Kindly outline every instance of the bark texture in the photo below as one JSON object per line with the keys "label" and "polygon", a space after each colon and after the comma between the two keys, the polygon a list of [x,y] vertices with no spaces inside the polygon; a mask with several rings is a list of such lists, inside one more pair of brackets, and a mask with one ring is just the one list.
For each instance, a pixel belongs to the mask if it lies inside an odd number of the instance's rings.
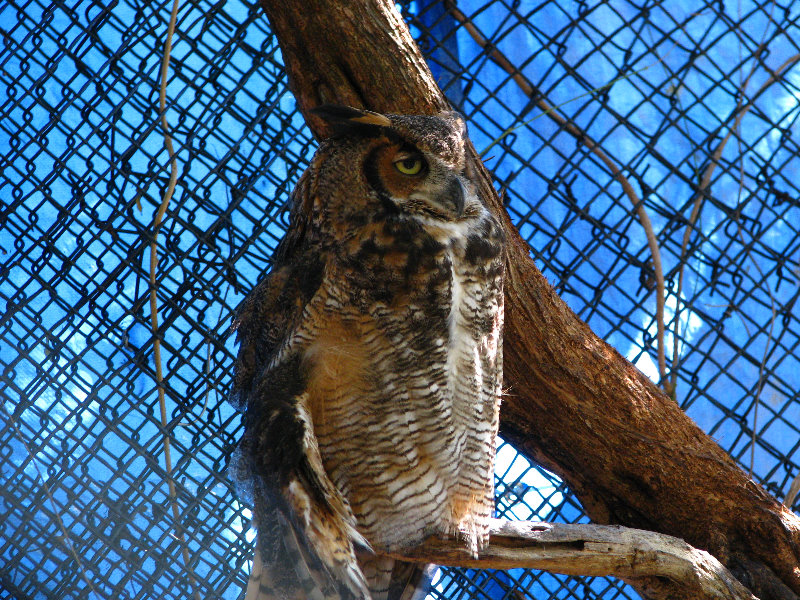
{"label": "bark texture", "polygon": [[[474,152],[483,193],[504,218],[509,240],[506,289],[505,396],[501,416],[501,433],[526,455],[564,479],[577,494],[591,518],[598,523],[611,523],[666,533],[712,554],[761,600],[797,598],[800,593],[800,519],[754,482],[658,388],[583,323],[556,294],[530,258],[529,249],[508,218],[486,172]],[[290,86],[309,125],[318,137],[326,136],[325,124],[307,111],[320,103],[330,102],[395,113],[433,113],[450,108],[397,11],[389,0],[287,2],[280,0],[260,0],[282,48]],[[649,586],[639,581],[639,589],[647,594]],[[670,583],[651,581],[653,588]]]}

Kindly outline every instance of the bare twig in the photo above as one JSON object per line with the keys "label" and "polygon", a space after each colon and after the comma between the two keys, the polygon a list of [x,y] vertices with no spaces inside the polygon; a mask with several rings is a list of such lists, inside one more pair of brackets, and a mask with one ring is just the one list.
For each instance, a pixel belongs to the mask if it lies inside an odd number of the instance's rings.
{"label": "bare twig", "polygon": [[[747,253],[751,261],[759,273],[766,288],[770,299],[771,315],[768,338],[765,344],[764,352],[759,367],[758,380],[754,400],[754,410],[753,425],[751,435],[751,450],[750,455],[749,476],[753,474],[757,427],[758,419],[758,412],[760,401],[760,395],[762,390],[765,367],[773,337],[774,326],[777,315],[776,306],[776,302],[766,277],[757,262],[747,250]],[[740,227],[738,231],[742,245],[746,247]]]}
{"label": "bare twig", "polygon": [[[570,575],[593,576],[613,576],[648,586],[648,580],[665,578],[679,585],[683,597],[696,599],[743,600],[758,600],[719,561],[707,552],[694,548],[677,538],[653,532],[622,527],[590,524],[559,524],[528,522],[515,522],[493,519],[490,531],[490,544],[477,558],[473,557],[463,543],[455,539],[430,538],[421,545],[402,554],[392,554],[392,558],[451,566],[488,569],[532,568]],[[658,589],[650,589],[649,598],[663,597]]]}
{"label": "bare twig", "polygon": [[[716,166],[716,162],[721,154],[732,132],[739,130],[740,121],[738,117],[733,128],[720,144],[714,156],[708,166],[702,178],[698,193],[695,199],[690,218],[683,236],[679,261],[679,272],[676,301],[675,316],[675,334],[673,338],[673,347],[671,377],[670,386],[674,389],[677,383],[679,356],[678,349],[680,337],[680,317],[683,281],[685,262],[685,254],[691,232],[699,215],[702,201],[704,196],[703,191],[710,182],[711,175]],[[738,113],[741,108],[741,99],[744,95],[747,85],[756,68],[755,61],[746,79],[742,81],[740,76],[739,88],[741,92],[741,97],[737,98],[737,105],[734,114]],[[756,51],[756,56],[763,51],[767,28],[765,28],[762,38]],[[740,42],[739,47],[739,63],[743,64]],[[772,22],[772,10],[768,20]],[[774,10],[774,1],[771,9]]]}
{"label": "bare twig", "polygon": [[[751,432],[751,445],[749,471],[749,476],[753,474],[755,457],[756,437],[760,399],[763,382],[764,371],[772,339],[776,314],[776,302],[768,281],[757,262],[753,257],[748,248],[743,236],[737,213],[736,212],[737,232],[745,252],[760,275],[770,299],[771,315],[768,337],[760,364],[754,400],[754,409],[753,426]],[[745,173],[744,168],[741,129],[741,123],[737,120],[735,129],[737,141],[739,172],[737,199],[737,207],[741,204]],[[740,89],[744,90],[749,79],[755,69],[755,61],[747,78],[743,81],[740,71]],[[766,39],[769,28],[769,22],[764,30],[759,46],[759,52]],[[740,39],[739,48],[739,64],[744,64],[742,53],[742,45]],[[776,4],[773,0],[768,21],[772,23],[772,16]]]}
{"label": "bare twig", "polygon": [[[737,233],[745,253],[753,264],[758,272],[765,287],[770,300],[771,316],[768,335],[759,369],[758,377],[754,399],[754,409],[753,424],[751,432],[751,445],[749,469],[748,473],[752,476],[754,468],[756,437],[760,399],[763,383],[764,372],[769,352],[769,348],[772,343],[775,320],[777,315],[775,299],[768,281],[758,263],[752,255],[746,244],[739,221],[738,212],[734,218],[737,223]],[[743,153],[741,139],[740,123],[738,121],[736,127],[739,163],[739,181],[737,197],[737,205],[740,205],[744,186],[744,165],[742,159]],[[763,36],[766,37],[766,29]]]}
{"label": "bare twig", "polygon": [[164,441],[165,472],[169,490],[169,497],[176,531],[175,536],[180,543],[184,565],[195,600],[202,600],[191,564],[187,543],[181,524],[181,515],[177,499],[176,485],[173,477],[170,440],[161,357],[161,345],[158,331],[159,327],[157,294],[158,284],[156,276],[158,259],[157,250],[158,232],[177,183],[177,163],[166,115],[166,90],[173,36],[177,19],[179,0],[173,0],[173,4],[167,33],[161,70],[161,80],[159,97],[160,121],[164,136],[164,144],[170,158],[170,180],[152,224],[153,236],[150,247],[150,303],[151,325],[153,335],[154,357],[161,423]]}
{"label": "bare twig", "polygon": [[[751,446],[749,470],[748,472],[752,477],[754,466],[754,460],[756,440],[756,435],[758,419],[758,412],[760,401],[760,394],[762,390],[764,373],[765,368],[770,346],[772,342],[775,321],[777,316],[775,300],[770,287],[760,267],[748,251],[746,253],[758,271],[765,283],[770,300],[771,310],[771,317],[769,325],[769,331],[762,358],[759,365],[759,371],[758,378],[754,400],[754,411],[753,424],[751,432]],[[738,232],[742,244],[746,245],[741,232],[741,228]],[[745,328],[749,337],[749,332],[745,324]],[[744,319],[740,316],[744,325]]]}
{"label": "bare twig", "polygon": [[[180,426],[187,427],[193,424],[202,426],[203,422],[202,419],[208,409],[211,390],[217,391],[217,385],[211,383],[211,350],[212,344],[210,340],[206,343],[206,359],[205,363],[204,374],[208,382],[204,394],[204,399],[199,418],[188,418],[186,422],[181,422]],[[223,296],[218,315],[218,321],[214,329],[214,332],[222,323],[221,315],[230,289],[230,285],[228,285]]]}
{"label": "bare twig", "polygon": [[789,491],[787,493],[784,499],[783,503],[786,508],[791,510],[795,500],[800,492],[800,474],[799,472],[790,485]]}
{"label": "bare twig", "polygon": [[588,134],[583,131],[556,111],[556,107],[551,106],[532,82],[514,66],[502,52],[488,41],[477,28],[456,6],[452,0],[445,0],[445,6],[461,26],[465,28],[478,45],[486,51],[489,58],[509,74],[524,94],[533,100],[537,106],[563,129],[572,135],[600,159],[621,186],[633,205],[640,223],[645,232],[653,263],[656,281],[657,348],[659,375],[662,382],[666,382],[666,363],[664,345],[664,329],[665,285],[660,250],[653,227],[643,203],[633,187],[617,165]]}
{"label": "bare twig", "polygon": [[[683,236],[680,253],[678,281],[676,296],[675,323],[679,322],[684,271],[687,247],[696,222],[712,176],[718,164],[723,151],[730,138],[738,129],[742,119],[752,107],[755,101],[763,92],[780,78],[783,72],[800,60],[800,53],[788,58],[776,69],[771,72],[769,77],[746,104],[741,104],[743,98],[750,79],[755,72],[755,63],[741,87],[741,94],[734,112],[736,116],[733,125],[717,146],[702,176],[685,231]],[[677,385],[678,363],[678,335],[674,339],[672,374],[670,384],[673,389]],[[762,42],[756,52],[756,56],[763,51],[765,42]]]}
{"label": "bare twig", "polygon": [[[681,338],[681,324],[678,318],[678,313],[676,309],[674,322],[673,335],[672,362],[670,373],[670,380],[666,387],[673,398],[677,399],[677,381],[679,346],[679,342]],[[673,77],[672,71],[668,67],[664,57],[659,56],[656,43],[652,35],[652,31],[649,31],[653,50],[667,77],[671,80]],[[679,87],[672,94],[681,114],[685,113],[679,92]],[[692,139],[687,125],[684,132],[687,140]],[[692,171],[696,173],[700,168],[696,165],[691,163]],[[689,158],[694,164],[695,152],[694,148]],[[680,131],[681,125],[681,119],[676,122],[676,126]],[[701,11],[693,14],[697,16],[704,13]],[[676,306],[679,299],[676,302]]]}

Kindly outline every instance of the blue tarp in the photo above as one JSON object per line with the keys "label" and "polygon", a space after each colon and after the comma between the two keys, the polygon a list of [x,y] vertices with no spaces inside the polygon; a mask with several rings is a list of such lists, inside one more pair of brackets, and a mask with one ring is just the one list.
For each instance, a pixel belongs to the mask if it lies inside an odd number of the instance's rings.
{"label": "blue tarp", "polygon": [[[438,2],[411,3],[404,10],[438,80],[456,108],[467,116],[473,141],[493,170],[510,212],[543,272],[577,315],[656,381],[656,329],[651,252],[631,201],[604,162],[535,103],[542,98],[596,143],[629,180],[657,233],[666,282],[667,360],[672,360],[675,305],[681,303],[677,402],[747,469],[753,454],[753,475],[781,499],[800,464],[800,320],[796,303],[800,288],[800,184],[796,121],[800,112],[800,67],[796,67],[799,7],[763,7],[746,1],[721,7],[680,0],[642,7],[629,3],[459,1],[458,6],[487,40],[483,46]],[[0,587],[14,597],[84,597],[89,581],[104,581],[98,596],[122,598],[184,598],[187,593],[167,501],[147,299],[151,222],[169,175],[157,104],[160,61],[169,8],[165,5],[12,2],[0,6],[3,48],[0,52],[0,288],[1,450]],[[228,332],[232,310],[269,267],[269,257],[285,227],[284,202],[315,147],[283,78],[281,54],[258,7],[233,0],[223,4],[186,3],[180,10],[167,95],[179,167],[179,184],[159,234],[158,297],[175,467],[195,569],[210,597],[237,598],[250,549],[246,509],[235,500],[223,468],[238,431],[238,416],[226,402],[234,344]],[[558,479],[533,467],[505,446],[498,462],[498,515],[572,521],[586,518]],[[630,589],[605,579],[575,580],[523,573],[471,575],[447,570],[433,595],[456,598],[477,585],[484,597],[499,598],[516,582],[537,598],[637,597]],[[680,245],[702,177],[708,170],[711,182],[687,250]],[[496,48],[538,92],[533,98],[488,55]],[[718,167],[709,171],[710,157],[719,148]],[[683,261],[684,282],[678,299],[678,272]]]}

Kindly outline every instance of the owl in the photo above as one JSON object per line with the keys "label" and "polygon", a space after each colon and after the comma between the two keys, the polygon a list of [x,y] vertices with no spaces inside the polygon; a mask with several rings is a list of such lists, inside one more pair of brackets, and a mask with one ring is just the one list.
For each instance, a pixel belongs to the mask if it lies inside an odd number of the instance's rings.
{"label": "owl", "polygon": [[382,553],[401,553],[434,534],[460,537],[475,556],[488,540],[488,523],[493,511],[493,467],[502,379],[504,236],[500,225],[477,192],[466,156],[466,126],[458,112],[435,116],[382,114],[329,104],[313,111],[331,125],[335,134],[322,143],[292,195],[289,230],[275,252],[271,273],[255,287],[239,308],[233,324],[240,346],[234,374],[233,397],[244,412],[244,434],[237,451],[235,474],[252,496],[257,548],[245,599],[407,599],[425,593],[426,568],[385,558]]}

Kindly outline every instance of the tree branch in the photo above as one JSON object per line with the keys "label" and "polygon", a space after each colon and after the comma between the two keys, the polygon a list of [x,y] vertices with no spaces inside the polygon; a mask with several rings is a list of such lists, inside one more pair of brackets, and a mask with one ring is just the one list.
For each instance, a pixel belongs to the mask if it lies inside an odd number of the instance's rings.
{"label": "tree branch", "polygon": [[[536,522],[514,522],[494,519],[490,531],[490,545],[475,559],[466,548],[459,540],[434,537],[408,552],[388,555],[396,559],[458,567],[490,569],[530,568],[577,576],[614,576],[647,589],[649,598],[662,599],[678,592],[682,598],[697,600],[758,600],[715,558],[707,552],[696,549],[677,538],[652,532],[622,527],[585,524],[556,524]],[[667,579],[673,585],[665,586],[658,579]]]}

